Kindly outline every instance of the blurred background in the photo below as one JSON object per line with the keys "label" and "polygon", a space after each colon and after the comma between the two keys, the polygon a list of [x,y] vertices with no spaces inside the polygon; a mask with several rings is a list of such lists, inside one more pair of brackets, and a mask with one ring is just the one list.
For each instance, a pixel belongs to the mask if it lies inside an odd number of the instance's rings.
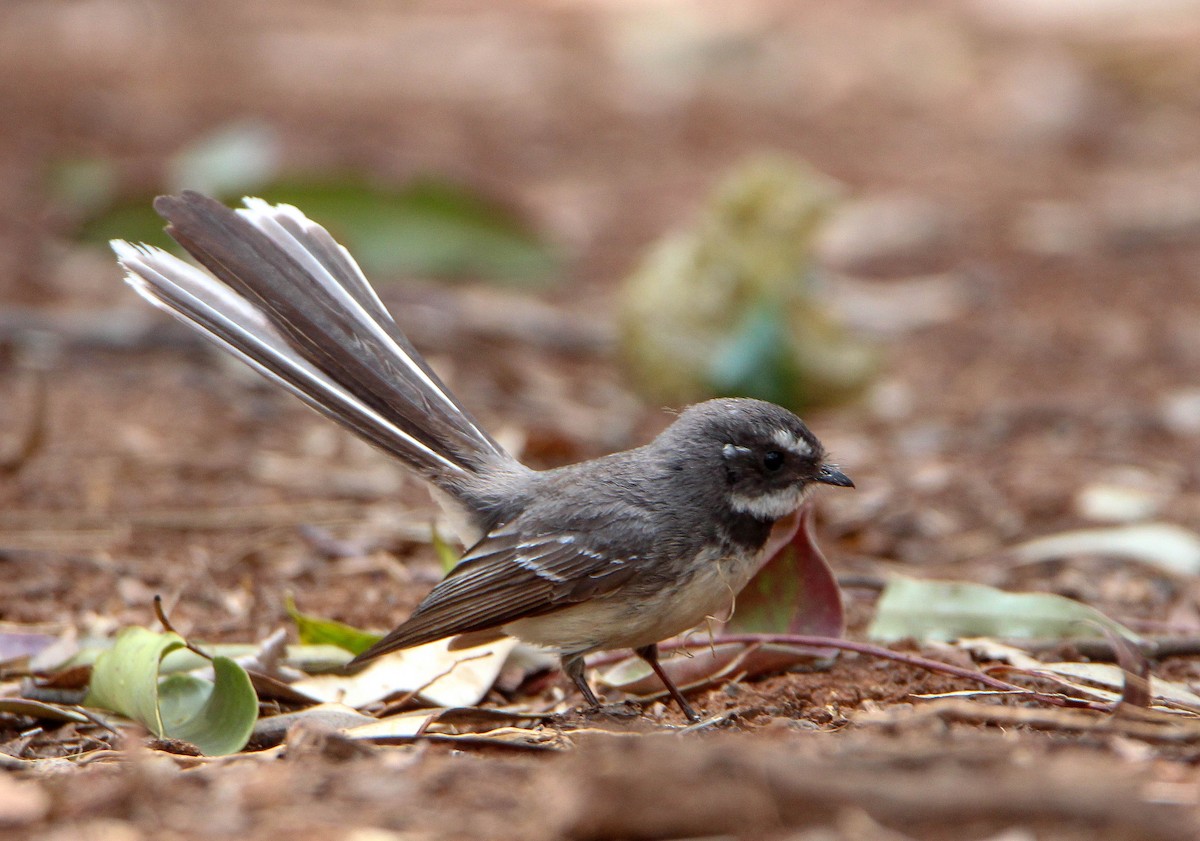
{"label": "blurred background", "polygon": [[418,598],[438,571],[426,543],[432,508],[398,468],[223,360],[129,294],[105,242],[110,236],[158,241],[150,198],[183,187],[294,202],[352,247],[407,331],[472,409],[530,463],[547,466],[639,443],[670,420],[661,410],[714,393],[758,393],[797,407],[859,485],[857,493],[822,496],[822,536],[841,569],[869,573],[900,563],[1003,585],[1055,589],[1146,617],[1196,606],[1127,567],[1099,576],[1066,565],[1032,568],[989,563],[1004,548],[1033,535],[1088,522],[1162,518],[1194,527],[1200,520],[1200,50],[1200,4],[1183,0],[1066,2],[610,2],[390,3],[371,0],[277,4],[10,0],[0,7],[0,542],[9,566],[3,619],[146,622],[149,594],[173,595],[181,628],[244,637],[280,622],[284,589],[295,588],[308,608],[360,624],[385,626]]}

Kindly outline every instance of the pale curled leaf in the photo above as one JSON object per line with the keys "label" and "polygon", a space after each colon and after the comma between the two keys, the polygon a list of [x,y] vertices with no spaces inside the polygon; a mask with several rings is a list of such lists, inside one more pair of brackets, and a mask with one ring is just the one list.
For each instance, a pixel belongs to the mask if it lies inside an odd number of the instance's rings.
{"label": "pale curled leaf", "polygon": [[335,730],[347,731],[353,727],[376,722],[376,718],[359,712],[343,704],[325,703],[297,711],[260,718],[254,727],[253,736],[258,742],[273,743],[281,740],[292,726],[304,722]]}
{"label": "pale curled leaf", "polygon": [[82,723],[89,721],[89,718],[71,707],[32,699],[20,698],[0,698],[0,712],[8,713],[43,720],[49,720]]}
{"label": "pale curled leaf", "polygon": [[289,729],[296,724],[309,723],[341,732],[350,738],[376,741],[407,740],[425,732],[443,735],[486,734],[503,729],[528,728],[545,722],[551,716],[475,707],[457,708],[427,708],[379,718],[365,714],[343,704],[326,703],[298,711],[264,718],[255,726],[255,737],[261,741],[272,742],[282,739]]}
{"label": "pale curled leaf", "polygon": [[440,732],[463,733],[478,733],[487,732],[502,727],[530,727],[545,723],[555,717],[549,713],[522,712],[510,709],[501,709],[473,706],[444,709],[439,715],[435,727]]}
{"label": "pale curled leaf", "polygon": [[1042,662],[1023,649],[986,637],[965,637],[957,640],[953,646],[969,653],[977,661],[986,661],[1002,662],[1019,668],[1032,669],[1041,667]]}
{"label": "pale curled leaf", "polygon": [[410,739],[422,732],[441,713],[441,709],[423,709],[390,716],[349,728],[344,731],[349,738],[371,740]]}
{"label": "pale curled leaf", "polygon": [[462,746],[501,747],[529,751],[542,751],[559,750],[569,746],[571,742],[563,734],[550,729],[538,731],[517,727],[503,727],[480,733],[452,733],[432,732],[424,735],[431,741],[440,741]]}
{"label": "pale curled leaf", "polygon": [[1064,639],[1092,635],[1096,623],[1131,639],[1137,639],[1137,635],[1092,607],[1058,595],[1046,593],[1011,593],[984,585],[962,582],[925,580],[897,577],[889,581],[876,607],[876,614],[867,632],[870,639],[892,641],[907,638],[948,641],[964,637],[978,637]]}
{"label": "pale curled leaf", "polygon": [[1027,562],[1037,562],[1071,556],[1089,555],[1124,558],[1146,563],[1171,573],[1189,575],[1200,573],[1200,536],[1188,529],[1170,523],[1147,523],[1125,526],[1077,530],[1037,538],[1016,546],[1013,551],[1018,558]]}
{"label": "pale curled leaf", "polygon": [[389,716],[374,722],[353,727],[344,732],[350,738],[380,742],[409,741],[419,736],[440,740],[502,745],[521,748],[546,748],[558,735],[529,729],[530,720],[520,721],[516,726],[507,723],[513,717],[499,716],[485,726],[477,728],[464,728],[460,718],[456,726],[443,726],[442,718],[455,711],[444,709],[424,709]]}
{"label": "pale curled leaf", "polygon": [[515,644],[514,640],[507,638],[483,646],[457,651],[448,651],[450,640],[441,640],[379,657],[360,671],[350,675],[318,675],[296,682],[292,688],[322,701],[343,703],[353,707],[361,707],[397,694],[414,693],[430,704],[438,706],[469,706],[479,702],[490,689]]}
{"label": "pale curled leaf", "polygon": [[[1124,672],[1122,691],[1124,703],[1139,707],[1149,707],[1152,701],[1150,686],[1150,662],[1137,647],[1135,643],[1116,633],[1108,632],[1109,642],[1116,654],[1120,667]],[[1027,672],[1036,672],[1044,668],[1044,664],[1024,650],[986,638],[968,638],[957,641],[956,647],[969,652],[976,660],[988,660],[1005,663]]]}

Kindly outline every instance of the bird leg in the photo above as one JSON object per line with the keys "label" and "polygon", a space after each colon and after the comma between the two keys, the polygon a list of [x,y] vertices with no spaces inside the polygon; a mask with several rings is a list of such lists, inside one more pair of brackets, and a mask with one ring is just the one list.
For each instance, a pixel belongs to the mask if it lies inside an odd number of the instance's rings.
{"label": "bird leg", "polygon": [[700,717],[686,700],[680,690],[659,663],[657,643],[633,650],[637,655],[647,662],[660,679],[689,721],[694,722],[700,721]]}
{"label": "bird leg", "polygon": [[574,683],[584,698],[586,702],[593,710],[600,707],[600,702],[587,682],[585,675],[585,662],[582,653],[573,655],[563,655],[561,659],[561,669]]}

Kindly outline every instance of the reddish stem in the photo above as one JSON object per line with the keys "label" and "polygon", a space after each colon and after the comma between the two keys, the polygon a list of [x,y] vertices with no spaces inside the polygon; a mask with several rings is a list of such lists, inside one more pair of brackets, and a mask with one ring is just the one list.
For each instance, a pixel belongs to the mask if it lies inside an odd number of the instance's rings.
{"label": "reddish stem", "polygon": [[744,633],[717,636],[708,641],[672,640],[659,645],[660,650],[707,648],[711,646],[731,643],[738,644],[772,644],[798,646],[809,648],[833,648],[891,660],[915,667],[972,681],[994,690],[1019,693],[1031,699],[1062,707],[1083,708],[1104,712],[1112,711],[1102,703],[1073,698],[1059,694],[1042,693],[991,676],[977,670],[961,667],[912,654],[894,651],[881,646],[843,639],[801,635]]}

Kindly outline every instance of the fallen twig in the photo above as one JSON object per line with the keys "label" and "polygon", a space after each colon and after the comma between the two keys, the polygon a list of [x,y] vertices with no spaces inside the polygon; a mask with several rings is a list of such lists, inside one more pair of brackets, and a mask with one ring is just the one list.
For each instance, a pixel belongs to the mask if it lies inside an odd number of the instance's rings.
{"label": "fallen twig", "polygon": [[891,660],[922,669],[972,681],[988,688],[1021,695],[1029,699],[1061,707],[1079,708],[1110,713],[1110,708],[1103,703],[1075,698],[1061,694],[1040,692],[996,678],[978,670],[961,667],[913,654],[895,651],[881,646],[837,638],[779,634],[731,634],[719,636],[710,641],[698,642],[679,640],[660,644],[660,650],[689,649],[701,649],[725,643],[790,645],[816,649],[833,648]]}
{"label": "fallen twig", "polygon": [[186,649],[190,651],[208,662],[212,662],[212,656],[194,645],[182,634],[175,630],[166,613],[163,604],[163,600],[161,595],[155,594],[153,604],[156,617],[165,630],[169,633],[173,633],[181,639]]}
{"label": "fallen twig", "polygon": [[866,712],[855,718],[856,722],[888,725],[932,718],[947,722],[1001,726],[1019,726],[1037,729],[1129,736],[1144,741],[1171,743],[1200,743],[1200,720],[1173,715],[1170,720],[1153,721],[1119,714],[1098,716],[1092,714],[1095,710],[1023,707],[982,703],[956,698],[930,699],[916,707]]}
{"label": "fallen twig", "polygon": [[[1117,653],[1112,642],[1107,639],[1080,639],[1074,640],[1040,641],[1019,641],[1011,643],[1034,653],[1038,653],[1060,650],[1067,648],[1090,660],[1108,662],[1117,662]],[[1159,660],[1170,657],[1200,656],[1200,637],[1192,636],[1183,636],[1157,639],[1146,639],[1128,642],[1145,657],[1152,660]]]}

